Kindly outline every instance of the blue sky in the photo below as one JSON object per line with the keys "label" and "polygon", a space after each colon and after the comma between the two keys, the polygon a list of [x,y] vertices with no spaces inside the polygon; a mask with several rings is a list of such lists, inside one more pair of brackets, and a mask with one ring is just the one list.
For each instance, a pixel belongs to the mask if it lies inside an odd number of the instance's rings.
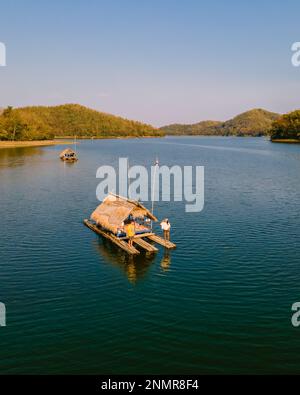
{"label": "blue sky", "polygon": [[243,111],[256,107],[262,107],[272,111],[286,112],[300,107],[300,69],[291,65],[291,45],[300,39],[300,2],[296,0],[254,0],[250,1],[218,0],[51,0],[0,0],[0,42],[4,42],[7,48],[7,68],[0,67],[0,106],[49,105],[65,103],[79,103],[103,111],[154,124],[158,126],[176,122],[191,123],[206,119],[225,120]]}

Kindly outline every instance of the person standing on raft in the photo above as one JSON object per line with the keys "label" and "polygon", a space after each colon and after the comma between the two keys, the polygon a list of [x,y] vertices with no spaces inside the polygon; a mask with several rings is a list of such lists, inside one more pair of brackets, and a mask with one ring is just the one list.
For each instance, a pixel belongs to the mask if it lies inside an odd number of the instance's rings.
{"label": "person standing on raft", "polygon": [[162,231],[163,229],[164,237],[165,241],[170,241],[170,237],[171,225],[168,219],[166,219],[162,221],[161,225]]}
{"label": "person standing on raft", "polygon": [[133,247],[133,240],[135,236],[135,226],[133,221],[132,221],[127,225],[126,230],[127,236],[129,239],[128,243],[130,247]]}

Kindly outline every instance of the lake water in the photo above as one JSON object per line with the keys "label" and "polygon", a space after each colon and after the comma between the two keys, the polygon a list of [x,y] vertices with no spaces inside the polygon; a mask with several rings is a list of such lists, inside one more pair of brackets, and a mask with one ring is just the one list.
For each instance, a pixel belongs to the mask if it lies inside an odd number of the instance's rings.
{"label": "lake water", "polygon": [[[300,145],[275,145],[263,139],[221,138],[172,138],[161,139],[86,141],[78,146],[80,161],[73,165],[66,165],[57,159],[62,147],[0,149],[0,301],[7,305],[7,327],[0,328],[0,373],[6,373],[126,374],[131,373],[159,374],[184,373],[300,373],[300,330],[291,326],[291,305],[300,300]],[[162,248],[155,257],[130,258],[83,226],[82,222],[98,204],[95,193],[97,185],[96,170],[101,165],[117,165],[118,157],[130,157],[130,163],[151,166],[157,155],[165,165],[205,165],[205,210],[198,214],[186,214],[183,203],[158,203],[155,214],[160,218],[169,217],[173,226],[172,237],[179,247],[168,255]]]}

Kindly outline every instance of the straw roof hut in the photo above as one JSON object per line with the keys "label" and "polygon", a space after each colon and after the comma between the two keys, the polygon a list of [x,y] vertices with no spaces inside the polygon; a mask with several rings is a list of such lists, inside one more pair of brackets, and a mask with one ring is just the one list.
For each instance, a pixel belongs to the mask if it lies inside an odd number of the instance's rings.
{"label": "straw roof hut", "polygon": [[77,161],[77,157],[76,152],[71,149],[72,148],[68,148],[64,150],[63,151],[59,156],[61,160],[70,161]]}
{"label": "straw roof hut", "polygon": [[96,210],[95,210],[90,218],[103,228],[117,235],[118,230],[122,225],[126,219],[131,216],[133,219],[137,219],[146,217],[153,221],[157,222],[157,218],[147,209],[143,205],[136,201],[130,200],[116,195],[110,194]]}

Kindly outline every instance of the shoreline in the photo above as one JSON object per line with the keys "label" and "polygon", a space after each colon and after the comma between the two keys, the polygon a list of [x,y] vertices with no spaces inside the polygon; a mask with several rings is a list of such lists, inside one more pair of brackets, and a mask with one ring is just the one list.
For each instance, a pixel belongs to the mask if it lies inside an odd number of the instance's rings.
{"label": "shoreline", "polygon": [[0,141],[0,149],[11,148],[41,147],[47,146],[64,145],[70,144],[70,141],[62,140],[63,141],[51,140],[46,140],[42,141],[41,140],[37,141]]}
{"label": "shoreline", "polygon": [[[131,135],[133,136],[128,135],[130,136],[102,136],[92,137],[84,136],[76,137],[77,142],[78,141],[85,140],[120,140],[135,139],[162,138],[166,137],[166,135],[158,136],[137,136]],[[64,140],[69,140],[74,141],[74,137],[70,136],[67,136],[63,137],[55,137],[55,141]]]}
{"label": "shoreline", "polygon": [[[37,147],[42,147],[49,146],[74,144],[74,141],[72,137],[64,137],[60,138],[56,138],[53,140],[47,140],[25,141],[0,141],[0,149],[11,148]],[[166,136],[143,136],[139,137],[135,136],[125,136],[123,137],[107,136],[104,137],[99,137],[95,138],[83,137],[77,138],[77,143],[80,143],[80,141],[84,141],[91,140],[89,141],[98,140],[116,140],[139,139],[162,138]]]}
{"label": "shoreline", "polygon": [[274,139],[272,140],[271,138],[271,142],[273,143],[277,143],[292,144],[300,144],[300,140],[292,139]]}
{"label": "shoreline", "polygon": [[[75,144],[71,137],[65,137],[63,138],[56,138],[53,140],[47,140],[25,141],[0,141],[0,149],[12,148],[41,147],[61,145]],[[91,138],[85,137],[77,138],[77,143],[80,143],[80,141],[91,140],[116,140],[139,139],[164,138],[171,137],[226,137],[241,137],[239,136],[223,136],[185,135],[167,135],[163,136],[143,136],[139,137],[135,136],[126,136],[122,137],[108,136],[103,137]],[[290,139],[273,139],[275,140],[269,140],[273,143],[292,144],[300,144],[300,140]],[[252,138],[255,136],[244,136],[243,138]],[[266,138],[266,136],[261,136],[262,138]]]}

